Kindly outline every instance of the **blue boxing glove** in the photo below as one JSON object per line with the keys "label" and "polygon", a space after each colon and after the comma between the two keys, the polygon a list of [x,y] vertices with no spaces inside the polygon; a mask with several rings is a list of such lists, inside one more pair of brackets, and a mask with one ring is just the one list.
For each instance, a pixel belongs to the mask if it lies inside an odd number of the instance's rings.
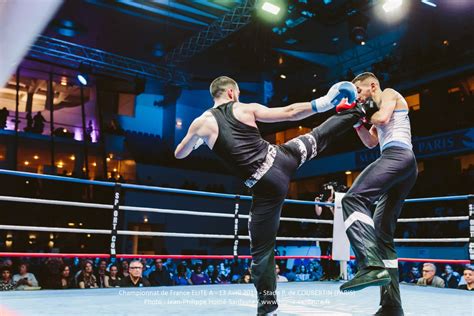
{"label": "blue boxing glove", "polygon": [[347,103],[351,104],[356,100],[357,94],[357,90],[356,86],[352,83],[347,81],[343,81],[333,85],[325,96],[316,99],[311,101],[311,105],[314,112],[324,112],[329,110],[335,107],[345,98],[347,99]]}

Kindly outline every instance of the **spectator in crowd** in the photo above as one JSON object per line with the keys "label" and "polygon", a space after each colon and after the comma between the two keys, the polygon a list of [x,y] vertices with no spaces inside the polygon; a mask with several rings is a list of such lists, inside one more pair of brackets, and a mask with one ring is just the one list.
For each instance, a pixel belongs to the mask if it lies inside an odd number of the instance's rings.
{"label": "spectator in crowd", "polygon": [[412,266],[410,271],[403,280],[404,282],[409,283],[414,283],[416,284],[421,276],[420,271],[419,273],[419,268],[417,265],[413,265],[415,266]]}
{"label": "spectator in crowd", "polygon": [[92,134],[94,129],[92,124],[92,120],[90,120],[88,124],[88,127],[86,129],[86,140],[90,142],[91,140],[92,142]]}
{"label": "spectator in crowd", "polygon": [[24,129],[24,131],[29,132],[33,132],[33,118],[30,110],[26,115],[27,125]]}
{"label": "spectator in crowd", "polygon": [[82,289],[91,288],[97,288],[98,286],[96,277],[93,272],[93,266],[91,261],[86,261],[83,269],[78,276],[77,281],[78,287]]}
{"label": "spectator in crowd", "polygon": [[445,267],[445,271],[441,276],[444,281],[447,288],[457,288],[460,278],[460,276],[458,272],[454,271],[451,265],[446,265]]}
{"label": "spectator in crowd", "polygon": [[60,283],[59,283],[61,276],[62,267],[64,264],[62,258],[48,258],[46,261],[40,274],[41,277],[40,280],[41,287],[44,289],[60,289]]}
{"label": "spectator in crowd", "polygon": [[129,276],[129,265],[128,261],[124,260],[121,264],[121,270],[119,276],[123,279]]}
{"label": "spectator in crowd", "polygon": [[226,266],[225,262],[219,264],[219,277],[220,283],[230,283],[231,279],[230,272],[230,268]]}
{"label": "spectator in crowd", "polygon": [[6,107],[3,107],[0,111],[0,129],[5,129],[7,126],[7,121],[9,113],[9,112]]}
{"label": "spectator in crowd", "polygon": [[12,278],[12,271],[10,267],[8,266],[3,266],[0,271],[1,271],[0,290],[1,291],[10,291],[15,289]]}
{"label": "spectator in crowd", "polygon": [[167,267],[163,265],[163,263],[162,259],[156,259],[155,262],[155,271],[152,272],[149,276],[149,280],[152,286],[171,286],[172,284],[170,273],[167,268]]}
{"label": "spectator in crowd", "polygon": [[177,267],[177,274],[173,276],[172,281],[173,281],[173,285],[190,285],[194,284],[192,282],[186,275],[187,270],[183,263],[180,263]]}
{"label": "spectator in crowd", "polygon": [[42,134],[44,130],[44,124],[46,121],[44,117],[42,115],[40,111],[33,117],[33,132],[35,133]]}
{"label": "spectator in crowd", "polygon": [[238,283],[243,284],[248,284],[252,283],[251,279],[251,275],[247,273],[245,273],[240,279]]}
{"label": "spectator in crowd", "polygon": [[275,267],[277,282],[288,282],[288,280],[285,276],[281,275],[280,274],[280,268],[278,264]]}
{"label": "spectator in crowd", "polygon": [[17,290],[22,290],[36,288],[38,287],[38,282],[34,274],[28,272],[28,264],[26,263],[21,263],[19,266],[19,274],[15,274],[12,279],[14,284],[15,284]]}
{"label": "spectator in crowd", "polygon": [[216,268],[215,270],[215,266],[210,264],[210,266],[209,264],[206,270],[206,273],[210,279],[212,285],[213,284],[218,284],[220,283],[219,274],[217,270]]}
{"label": "spectator in crowd", "polygon": [[290,271],[286,274],[286,276],[289,282],[293,282],[296,281],[296,277],[297,267],[295,264]]}
{"label": "spectator in crowd", "polygon": [[310,281],[310,274],[307,270],[305,265],[301,265],[297,274],[296,275],[296,280],[294,281],[299,282]]}
{"label": "spectator in crowd", "polygon": [[321,265],[319,261],[315,260],[313,261],[311,261],[309,266],[310,280],[314,281],[318,281],[322,278],[323,274],[323,270]]}
{"label": "spectator in crowd", "polygon": [[474,267],[472,266],[466,266],[464,269],[463,276],[466,283],[466,284],[460,285],[459,284],[458,289],[467,290],[471,291],[474,290]]}
{"label": "spectator in crowd", "polygon": [[107,266],[108,264],[106,260],[100,260],[99,265],[99,267],[95,275],[97,282],[99,288],[105,288],[105,277],[109,275],[109,274],[107,271]]}
{"label": "spectator in crowd", "polygon": [[71,274],[71,269],[69,265],[64,265],[61,270],[60,280],[59,287],[57,288],[64,289],[69,289],[74,288],[74,283],[73,278]]}
{"label": "spectator in crowd", "polygon": [[211,282],[209,276],[202,271],[202,265],[200,264],[196,264],[195,267],[194,271],[191,276],[191,280],[192,284],[197,285],[206,284],[210,284]]}
{"label": "spectator in crowd", "polygon": [[418,279],[417,285],[428,286],[444,288],[445,287],[445,283],[443,279],[435,275],[436,273],[436,267],[434,264],[430,263],[426,263],[423,265],[423,269],[422,271],[423,275],[422,278]]}
{"label": "spectator in crowd", "polygon": [[150,282],[144,277],[142,275],[144,266],[142,262],[139,260],[133,260],[130,262],[129,269],[129,275],[121,280],[120,285],[122,287],[147,287],[151,286]]}
{"label": "spectator in crowd", "polygon": [[110,270],[109,275],[105,275],[105,281],[104,279],[105,286],[106,288],[115,287],[119,287],[121,282],[121,278],[118,275],[118,267],[115,265],[111,265],[109,269]]}

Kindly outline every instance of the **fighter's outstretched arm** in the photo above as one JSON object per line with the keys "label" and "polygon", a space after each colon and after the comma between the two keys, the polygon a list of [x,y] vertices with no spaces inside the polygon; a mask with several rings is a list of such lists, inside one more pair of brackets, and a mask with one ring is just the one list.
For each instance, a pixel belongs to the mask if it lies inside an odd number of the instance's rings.
{"label": "fighter's outstretched arm", "polygon": [[193,150],[197,148],[205,142],[202,139],[197,133],[204,123],[204,119],[201,117],[199,117],[194,120],[190,126],[186,135],[180,143],[176,148],[175,153],[175,157],[178,159],[182,159],[188,156]]}

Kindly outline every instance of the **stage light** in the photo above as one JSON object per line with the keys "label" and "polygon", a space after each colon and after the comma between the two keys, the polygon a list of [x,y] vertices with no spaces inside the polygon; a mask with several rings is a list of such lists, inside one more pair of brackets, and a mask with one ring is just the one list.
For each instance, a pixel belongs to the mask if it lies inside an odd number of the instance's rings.
{"label": "stage light", "polygon": [[386,0],[383,6],[384,11],[388,13],[389,12],[391,12],[397,9],[402,5],[403,1],[404,0]]}
{"label": "stage light", "polygon": [[433,7],[437,7],[437,5],[431,1],[429,0],[421,0],[421,2],[425,4]]}
{"label": "stage light", "polygon": [[280,12],[281,8],[278,6],[269,2],[264,2],[263,6],[262,4],[262,9],[267,12],[272,13],[270,14],[276,15]]}
{"label": "stage light", "polygon": [[88,84],[88,75],[84,73],[79,73],[77,76],[77,78],[82,85],[85,86]]}
{"label": "stage light", "polygon": [[286,79],[287,78],[286,75],[282,74],[280,76],[281,79]]}

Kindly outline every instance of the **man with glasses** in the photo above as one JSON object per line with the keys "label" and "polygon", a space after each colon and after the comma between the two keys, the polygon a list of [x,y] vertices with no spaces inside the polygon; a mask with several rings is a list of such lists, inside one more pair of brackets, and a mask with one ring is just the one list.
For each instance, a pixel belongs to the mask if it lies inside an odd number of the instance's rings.
{"label": "man with glasses", "polygon": [[143,270],[143,265],[141,261],[137,260],[134,260],[130,262],[129,269],[129,275],[123,279],[122,279],[120,287],[147,287],[151,286],[149,281],[145,278],[142,276]]}
{"label": "man with glasses", "polygon": [[445,283],[443,279],[435,275],[436,271],[436,267],[434,264],[430,263],[425,263],[423,266],[422,274],[423,274],[422,278],[418,279],[417,285],[428,286],[443,288],[445,287]]}
{"label": "man with glasses", "polygon": [[170,274],[168,270],[163,264],[163,263],[162,259],[156,259],[155,262],[155,269],[149,276],[149,280],[152,286],[171,286],[172,284]]}

